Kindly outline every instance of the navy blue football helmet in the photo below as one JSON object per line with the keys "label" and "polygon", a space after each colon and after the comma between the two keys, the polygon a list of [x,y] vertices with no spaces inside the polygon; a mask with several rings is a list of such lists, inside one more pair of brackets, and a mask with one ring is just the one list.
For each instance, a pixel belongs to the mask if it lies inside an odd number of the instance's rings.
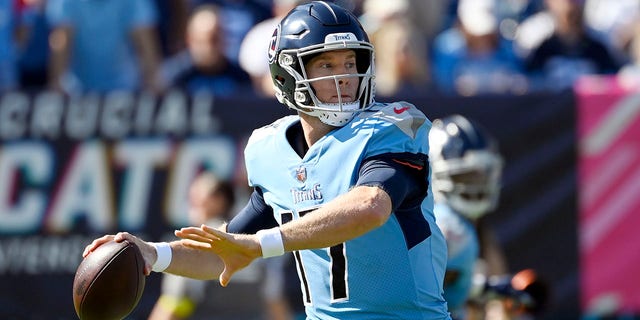
{"label": "navy blue football helmet", "polygon": [[497,204],[500,192],[503,161],[499,153],[497,140],[478,124],[460,115],[453,115],[434,120],[429,136],[430,152],[429,151],[432,173],[432,184],[436,201],[444,200],[455,210],[471,219],[476,219],[494,209]]}
{"label": "navy blue football helmet", "polygon": [[[274,31],[268,51],[271,76],[278,101],[291,108],[319,118],[323,123],[335,126],[343,126],[351,120],[356,113],[370,107],[374,94],[374,55],[373,48],[366,33],[356,17],[349,11],[335,4],[322,1],[314,1],[295,8],[280,22]],[[353,49],[356,55],[357,74],[348,74],[309,79],[304,64],[314,56],[327,51]],[[326,103],[319,101],[311,86],[311,82],[330,79],[335,82],[338,94],[340,90],[339,81],[348,77],[355,77],[359,82],[358,96],[356,101],[340,101],[336,103]]]}

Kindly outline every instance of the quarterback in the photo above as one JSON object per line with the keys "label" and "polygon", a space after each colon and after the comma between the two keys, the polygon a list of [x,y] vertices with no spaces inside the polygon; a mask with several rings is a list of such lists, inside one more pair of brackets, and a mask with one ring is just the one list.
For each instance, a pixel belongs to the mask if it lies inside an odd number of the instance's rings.
{"label": "quarterback", "polygon": [[135,241],[142,249],[148,271],[160,271],[198,278],[217,278],[224,287],[233,275],[259,257],[271,257],[292,251],[296,259],[307,319],[450,319],[443,293],[447,249],[444,237],[435,223],[429,177],[428,138],[431,122],[414,106],[405,102],[383,104],[374,102],[374,51],[366,33],[352,13],[332,3],[315,1],[295,8],[282,20],[274,31],[268,51],[271,75],[278,100],[298,114],[285,117],[254,131],[245,149],[245,159],[249,183],[255,189],[247,205],[227,225],[216,229],[206,225],[184,228],[175,232],[182,239],[169,243],[149,243],[127,233],[105,236],[96,240],[86,248],[85,255],[110,239]]}

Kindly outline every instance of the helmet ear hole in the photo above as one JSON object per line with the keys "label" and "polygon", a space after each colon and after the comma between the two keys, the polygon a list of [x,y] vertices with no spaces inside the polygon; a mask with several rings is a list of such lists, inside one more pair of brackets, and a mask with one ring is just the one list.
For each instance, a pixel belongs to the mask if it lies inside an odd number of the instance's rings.
{"label": "helmet ear hole", "polygon": [[302,92],[295,92],[295,101],[299,104],[303,105],[307,105],[310,104],[311,100],[307,93],[306,94]]}
{"label": "helmet ear hole", "polygon": [[274,79],[279,85],[283,86],[285,83],[285,78],[279,75],[276,75],[274,78]]}

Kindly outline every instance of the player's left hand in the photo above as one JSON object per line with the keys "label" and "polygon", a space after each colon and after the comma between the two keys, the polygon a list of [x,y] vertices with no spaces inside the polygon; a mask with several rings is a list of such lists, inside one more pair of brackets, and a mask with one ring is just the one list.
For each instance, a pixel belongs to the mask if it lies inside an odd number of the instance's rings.
{"label": "player's left hand", "polygon": [[81,256],[85,258],[100,246],[111,241],[121,242],[127,240],[136,245],[139,249],[145,262],[145,265],[143,269],[144,274],[148,276],[151,272],[153,263],[157,257],[155,250],[149,243],[127,232],[120,232],[114,235],[105,235],[92,241],[89,245],[86,246]]}
{"label": "player's left hand", "polygon": [[224,269],[219,278],[220,285],[226,287],[234,273],[250,264],[252,261],[261,256],[261,250],[259,242],[254,235],[233,234],[212,228],[206,225],[200,227],[187,227],[175,231],[175,235],[183,240],[180,241],[184,246],[196,249],[208,251],[214,253],[220,257],[224,264]]}

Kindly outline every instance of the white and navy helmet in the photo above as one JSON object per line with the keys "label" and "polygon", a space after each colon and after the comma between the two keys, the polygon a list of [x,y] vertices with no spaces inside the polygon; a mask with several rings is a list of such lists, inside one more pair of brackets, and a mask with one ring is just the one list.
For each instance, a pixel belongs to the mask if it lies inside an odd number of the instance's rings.
{"label": "white and navy helmet", "polygon": [[[357,112],[364,110],[372,104],[374,93],[374,51],[366,33],[356,17],[350,11],[335,4],[322,1],[314,1],[295,8],[279,23],[274,31],[268,51],[270,71],[278,101],[291,108],[319,118],[323,123],[334,126],[343,126],[351,120]],[[348,74],[309,79],[304,64],[311,58],[323,52],[344,49],[353,49],[356,54],[357,74]],[[359,81],[358,98],[353,102],[324,103],[319,101],[311,86],[311,82],[330,79],[335,81],[338,92],[340,92],[339,81],[348,77],[357,77]]]}
{"label": "white and navy helmet", "polygon": [[429,136],[430,150],[429,154],[432,170],[432,185],[436,199],[445,201],[455,210],[471,219],[477,219],[494,209],[497,204],[500,192],[503,161],[499,153],[497,140],[478,124],[460,115],[453,115],[434,120]]}

